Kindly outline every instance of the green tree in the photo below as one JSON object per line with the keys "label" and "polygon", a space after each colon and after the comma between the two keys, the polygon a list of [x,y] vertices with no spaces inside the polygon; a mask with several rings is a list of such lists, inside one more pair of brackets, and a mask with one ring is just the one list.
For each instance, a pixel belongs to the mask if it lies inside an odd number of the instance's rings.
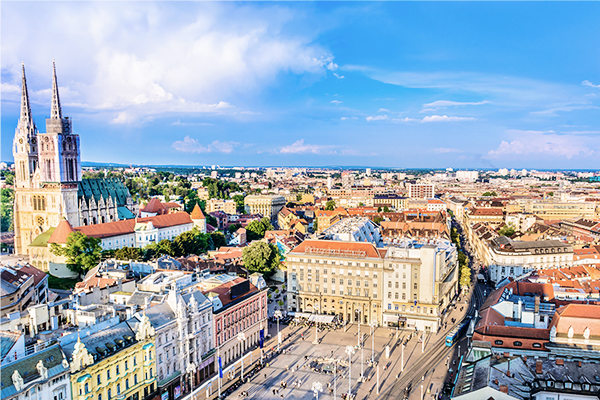
{"label": "green tree", "polygon": [[277,304],[281,307],[283,307],[284,303],[282,300],[279,300]]}
{"label": "green tree", "polygon": [[299,193],[296,195],[296,199],[298,202],[302,200],[302,195],[303,194]]}
{"label": "green tree", "polygon": [[251,273],[258,272],[268,277],[274,274],[280,263],[280,259],[279,252],[276,246],[272,244],[258,241],[244,248],[243,253],[243,259],[245,268]]}
{"label": "green tree", "polygon": [[498,194],[494,191],[492,191],[490,192],[488,191],[482,194],[484,195],[481,196],[488,197],[496,197],[497,195]]}
{"label": "green tree", "polygon": [[122,248],[115,250],[114,255],[115,258],[119,260],[129,260],[136,261],[140,260],[142,256],[142,253],[141,249],[134,247],[122,247]]}
{"label": "green tree", "polygon": [[190,231],[187,231],[180,234],[173,239],[171,247],[171,255],[179,257],[185,257],[191,254],[199,255],[205,252],[208,247],[208,241],[209,235],[201,233],[196,227]]}
{"label": "green tree", "polygon": [[67,257],[67,267],[80,275],[86,272],[97,265],[101,258],[102,247],[101,246],[101,240],[97,238],[89,237],[79,232],[71,232],[67,238],[67,244],[63,246],[52,242],[50,251],[55,255]]}
{"label": "green tree", "polygon": [[375,218],[374,216],[373,222],[377,223],[375,224],[379,224],[383,221],[383,217],[377,216]]}
{"label": "green tree", "polygon": [[360,207],[364,207],[364,203],[363,202],[359,202],[358,206]]}
{"label": "green tree", "polygon": [[384,206],[383,208],[383,212],[387,213],[391,211],[390,210],[388,206]]}
{"label": "green tree", "polygon": [[327,201],[325,206],[325,210],[329,211],[333,211],[335,208],[335,202],[334,200],[330,200],[328,201]]}
{"label": "green tree", "polygon": [[239,229],[242,225],[238,223],[234,223],[236,224],[231,224],[227,229],[230,234],[233,233]]}
{"label": "green tree", "polygon": [[244,204],[244,196],[239,194],[233,196],[233,200],[235,201],[236,205],[236,210],[240,213],[245,213]]}
{"label": "green tree", "polygon": [[227,246],[227,242],[225,237],[223,233],[221,232],[214,232],[210,234],[210,236],[213,242],[215,249],[217,249],[221,247]]}
{"label": "green tree", "polygon": [[1,205],[0,206],[0,225],[1,223],[0,232],[8,232],[13,230],[13,217],[14,197],[14,193],[13,189],[7,188],[2,188],[0,192]]}
{"label": "green tree", "polygon": [[510,225],[505,225],[501,228],[499,229],[498,234],[501,236],[505,236],[509,237],[513,235],[516,231],[514,227],[513,226],[509,224]]}
{"label": "green tree", "polygon": [[380,205],[377,210],[377,212],[380,212],[378,213],[382,212],[382,208]]}
{"label": "green tree", "polygon": [[260,220],[251,221],[246,228],[247,232],[247,236],[249,240],[256,240],[260,239],[264,237],[266,231],[274,229],[269,219],[265,217]]}

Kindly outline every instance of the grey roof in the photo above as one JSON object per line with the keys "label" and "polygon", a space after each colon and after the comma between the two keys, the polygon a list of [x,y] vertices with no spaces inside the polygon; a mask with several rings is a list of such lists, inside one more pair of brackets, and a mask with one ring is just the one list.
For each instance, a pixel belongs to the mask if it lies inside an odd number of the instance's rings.
{"label": "grey roof", "polygon": [[[176,319],[176,315],[167,302],[163,302],[163,303],[150,307],[145,310],[145,314],[148,318],[152,326],[157,330],[166,325],[172,322]],[[127,321],[135,332],[139,324],[141,317],[139,314],[133,318]]]}
{"label": "grey roof", "polygon": [[0,331],[0,350],[1,354],[0,356],[0,360],[4,360],[4,359],[13,346],[17,341],[21,335],[21,333],[18,333],[6,331]]}
{"label": "grey roof", "polygon": [[[136,342],[135,337],[135,333],[127,322],[122,322],[118,324],[95,333],[84,338],[80,338],[81,342],[83,343],[90,354],[97,360],[106,356],[113,354],[123,348]],[[76,340],[64,346],[63,349],[69,361],[71,362]]]}
{"label": "grey roof", "polygon": [[17,286],[9,282],[2,279],[0,285],[0,295],[3,296],[9,295],[16,292],[19,288]]}
{"label": "grey roof", "polygon": [[1,398],[3,399],[18,393],[12,382],[12,375],[15,370],[18,370],[24,382],[26,389],[28,383],[40,378],[36,365],[41,359],[43,364],[48,370],[48,380],[64,372],[68,372],[69,368],[62,367],[63,353],[57,343],[51,347],[19,359],[9,364],[3,365],[0,383],[1,389]]}
{"label": "grey roof", "polygon": [[127,302],[127,306],[131,306],[136,305],[141,307],[146,305],[146,299],[148,299],[148,305],[152,299],[155,293],[139,291],[136,290],[132,295]]}
{"label": "grey roof", "polygon": [[212,307],[212,303],[201,291],[196,288],[195,289],[197,290],[190,291],[181,295],[185,304],[189,305],[191,297],[193,296],[197,302],[201,310],[204,303],[207,307],[210,306]]}

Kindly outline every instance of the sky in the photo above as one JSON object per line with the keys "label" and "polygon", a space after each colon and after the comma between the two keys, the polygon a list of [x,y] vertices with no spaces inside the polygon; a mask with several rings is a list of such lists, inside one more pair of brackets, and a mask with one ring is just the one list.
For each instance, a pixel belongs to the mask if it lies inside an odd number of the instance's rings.
{"label": "sky", "polygon": [[19,116],[21,65],[24,61],[34,120],[42,133],[50,110],[52,62],[55,58],[63,115],[72,117],[74,133],[80,134],[82,161],[153,165],[292,166],[358,166],[404,168],[481,168],[600,169],[600,2],[127,2],[20,2],[1,2],[1,160],[12,161],[12,141]]}

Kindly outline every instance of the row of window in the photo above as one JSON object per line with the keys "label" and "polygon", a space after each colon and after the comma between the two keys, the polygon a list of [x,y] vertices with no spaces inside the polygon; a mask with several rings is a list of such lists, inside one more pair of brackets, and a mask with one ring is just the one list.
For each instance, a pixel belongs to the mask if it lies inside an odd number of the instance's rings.
{"label": "row of window", "polygon": [[[360,262],[345,261],[331,260],[321,260],[315,259],[314,263],[319,264],[341,265],[361,267],[362,266],[366,268],[378,268],[378,264],[376,263],[371,264],[366,262],[361,264]],[[304,263],[304,259],[293,259],[290,261],[299,261],[300,263]],[[313,260],[307,258],[306,263],[313,263]],[[335,274],[335,269],[332,269],[332,274]],[[324,273],[327,273],[327,269],[324,269]],[[343,271],[340,271],[340,274],[343,274]]]}
{"label": "row of window", "polygon": [[[412,312],[420,313],[426,314],[428,313],[433,315],[435,310],[433,307],[425,307],[421,308],[420,306],[416,306],[416,310],[414,304],[412,307],[411,305],[409,311]],[[401,306],[401,312],[406,312],[407,308],[405,304]],[[400,309],[399,305],[395,304],[393,306],[395,311],[400,311]],[[388,310],[392,310],[392,304],[388,302],[387,308]],[[416,297],[415,295],[415,299],[416,301]]]}
{"label": "row of window", "polygon": [[[513,346],[518,347],[520,347],[524,344],[520,341],[513,341]],[[541,348],[543,344],[536,342],[535,341],[532,345],[533,348]],[[496,345],[502,345],[504,344],[503,340],[495,340],[494,343]]]}

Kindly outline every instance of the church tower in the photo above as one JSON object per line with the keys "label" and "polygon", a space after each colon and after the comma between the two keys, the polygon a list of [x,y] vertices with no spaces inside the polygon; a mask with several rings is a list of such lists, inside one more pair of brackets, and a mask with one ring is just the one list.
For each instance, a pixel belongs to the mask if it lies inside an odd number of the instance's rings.
{"label": "church tower", "polygon": [[[58,226],[61,220],[67,219],[72,226],[79,226],[78,198],[78,183],[81,179],[81,169],[79,143],[79,136],[73,134],[70,119],[62,116],[55,65],[53,61],[52,100],[50,117],[46,121],[46,133],[38,133],[31,115],[24,66],[23,71],[20,119],[16,130],[13,149],[15,164],[15,208],[14,212],[15,250],[17,254],[28,254],[28,247],[36,237],[50,228]],[[47,270],[47,265],[37,265],[34,259],[30,262],[42,269]]]}

